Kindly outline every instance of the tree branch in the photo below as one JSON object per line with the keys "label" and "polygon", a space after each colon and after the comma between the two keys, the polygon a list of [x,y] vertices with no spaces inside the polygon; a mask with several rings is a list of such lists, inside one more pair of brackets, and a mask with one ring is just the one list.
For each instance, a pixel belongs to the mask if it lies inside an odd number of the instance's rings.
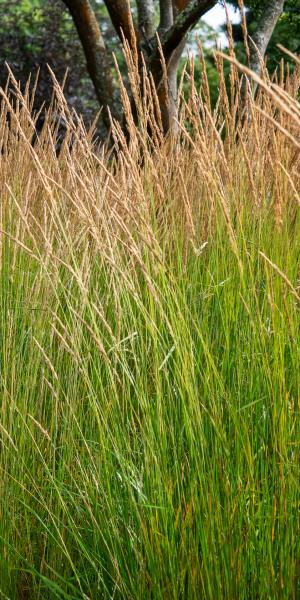
{"label": "tree branch", "polygon": [[[197,23],[200,18],[217,3],[217,0],[193,0],[193,2],[189,3],[178,15],[172,27],[161,36],[161,44],[165,61],[168,62],[174,50],[178,47],[185,36]],[[157,39],[152,54],[150,57],[150,63],[155,62],[159,57],[159,48],[158,48]]]}

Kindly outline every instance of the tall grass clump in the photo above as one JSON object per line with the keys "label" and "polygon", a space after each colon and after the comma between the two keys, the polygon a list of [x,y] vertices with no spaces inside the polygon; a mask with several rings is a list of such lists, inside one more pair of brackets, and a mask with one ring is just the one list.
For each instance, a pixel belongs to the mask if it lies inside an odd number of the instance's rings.
{"label": "tall grass clump", "polygon": [[[238,74],[239,66],[231,56],[231,91],[226,92],[221,54],[216,56],[221,86],[218,104],[212,109],[204,70],[201,90],[195,87],[192,62],[185,74],[190,93],[181,99],[177,136],[164,140],[160,130],[156,99],[149,80],[140,83],[128,56],[131,82],[140,122],[137,126],[124,88],[123,100],[128,136],[116,124],[112,125],[113,150],[94,146],[93,131],[86,131],[80,119],[69,110],[54,78],[55,95],[41,135],[32,145],[35,128],[31,94],[22,95],[11,73],[10,92],[2,90],[0,125],[1,170],[0,383],[0,596],[6,599],[213,599],[298,599],[300,594],[299,443],[300,372],[299,367],[299,222],[300,108],[297,100],[300,70],[269,80],[265,73],[255,99]],[[55,113],[65,120],[66,135],[58,157],[55,149],[57,133]]]}

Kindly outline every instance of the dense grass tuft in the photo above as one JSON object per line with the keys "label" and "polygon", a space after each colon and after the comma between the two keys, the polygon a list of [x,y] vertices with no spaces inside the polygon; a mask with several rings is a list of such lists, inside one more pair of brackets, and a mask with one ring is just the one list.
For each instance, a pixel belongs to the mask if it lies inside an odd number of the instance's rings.
{"label": "dense grass tuft", "polygon": [[34,126],[29,95],[23,98],[16,87],[17,103],[3,94],[0,122],[1,171],[0,381],[1,391],[0,422],[0,596],[7,599],[193,599],[296,599],[300,596],[299,441],[300,376],[299,363],[299,106],[296,101],[299,72],[281,82],[266,82],[255,102],[248,93],[245,117],[239,114],[236,65],[232,66],[231,99],[227,94],[221,78],[219,104],[213,113],[206,86],[197,91],[191,76],[189,100],[182,100],[178,137],[164,141],[155,123],[155,97],[139,98],[140,127],[134,126],[127,98],[123,98],[131,135],[127,143],[116,125],[113,129],[115,153],[93,147],[92,136],[66,107],[57,83],[54,110],[64,116],[68,132],[59,157],[55,153],[55,127],[49,111],[41,138],[31,147]]}

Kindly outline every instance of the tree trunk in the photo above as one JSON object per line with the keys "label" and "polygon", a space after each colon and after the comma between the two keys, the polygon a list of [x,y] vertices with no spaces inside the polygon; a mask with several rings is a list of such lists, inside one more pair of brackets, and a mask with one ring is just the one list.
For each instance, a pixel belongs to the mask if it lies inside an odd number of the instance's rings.
{"label": "tree trunk", "polygon": [[64,0],[64,1],[70,12],[78,32],[79,37],[86,57],[87,69],[92,80],[97,98],[100,106],[103,110],[102,119],[108,129],[110,126],[110,120],[108,106],[113,118],[118,118],[119,112],[115,100],[115,89],[112,74],[112,68],[106,50],[105,44],[94,12],[91,7],[89,0]]}
{"label": "tree trunk", "polygon": [[177,122],[178,114],[178,85],[177,81],[178,77],[178,66],[186,41],[185,37],[174,51],[166,65],[167,77],[167,81],[166,81],[160,64],[158,71],[154,75],[160,107],[162,124],[164,133],[167,134],[169,131],[176,135],[178,128]]}
{"label": "tree trunk", "polygon": [[159,30],[160,32],[167,31],[173,24],[173,9],[172,0],[160,0],[160,21]]}
{"label": "tree trunk", "polygon": [[165,81],[159,50],[152,58],[152,62],[149,69],[153,75],[156,86],[160,107],[163,130],[165,134],[170,131],[175,135],[178,129],[177,121],[178,113],[178,94],[177,85],[178,67],[180,59],[186,43],[186,37],[189,30],[206,11],[216,4],[216,0],[195,0],[193,3],[188,0],[160,0],[160,11],[161,17],[159,30],[161,37],[161,46],[166,66],[167,74],[167,81]]}
{"label": "tree trunk", "polygon": [[139,41],[139,35],[135,28],[133,21],[130,7],[129,0],[104,0],[104,3],[110,16],[113,25],[121,41],[125,38],[131,46],[136,43],[137,45]]}
{"label": "tree trunk", "polygon": [[[260,75],[262,67],[262,63],[265,57],[266,50],[278,20],[283,11],[285,0],[268,0],[258,24],[257,29],[252,38],[250,50],[250,67],[256,74]],[[254,94],[257,86],[255,85]]]}
{"label": "tree trunk", "polygon": [[139,29],[141,35],[141,39],[145,38],[147,40],[151,39],[155,34],[155,8],[153,0],[136,0],[137,4],[138,15]]}
{"label": "tree trunk", "polygon": [[[125,39],[132,51],[138,53],[139,67],[141,71],[145,63],[149,74],[153,76],[161,111],[163,130],[165,134],[171,130],[176,132],[177,104],[177,73],[179,61],[183,51],[188,31],[196,24],[200,17],[216,4],[218,0],[160,0],[160,26],[157,33],[161,36],[159,44],[155,30],[155,0],[136,0],[139,25],[137,29],[133,21],[129,0],[103,0],[113,25],[121,41]],[[115,118],[120,117],[116,104],[113,77],[104,42],[95,14],[91,6],[90,0],[63,0],[73,18],[85,53],[88,71],[93,82],[100,106],[104,108],[103,119],[109,127],[109,109]]]}

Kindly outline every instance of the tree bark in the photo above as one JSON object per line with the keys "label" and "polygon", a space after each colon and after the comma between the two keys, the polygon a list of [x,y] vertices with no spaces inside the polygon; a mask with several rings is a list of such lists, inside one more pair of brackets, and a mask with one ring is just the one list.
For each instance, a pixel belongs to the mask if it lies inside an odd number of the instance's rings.
{"label": "tree bark", "polygon": [[[178,15],[173,25],[162,37],[161,42],[163,51],[166,61],[168,61],[174,51],[179,45],[188,32],[192,29],[201,17],[217,3],[217,0],[195,0],[191,2],[178,1],[178,5],[184,4],[184,7]],[[155,52],[153,55],[153,61],[155,58]]]}
{"label": "tree bark", "polygon": [[160,104],[163,129],[165,134],[170,132],[176,135],[178,128],[177,120],[178,116],[178,82],[177,84],[179,62],[186,43],[186,38],[185,37],[174,51],[167,64],[167,82],[164,81],[162,74],[161,75],[161,80],[157,85],[157,92]]}
{"label": "tree bark", "polygon": [[159,30],[160,32],[164,32],[168,30],[173,24],[173,7],[172,0],[160,0],[160,21]]}
{"label": "tree bark", "polygon": [[138,13],[138,19],[140,35],[141,39],[145,38],[147,40],[151,39],[155,34],[155,8],[153,0],[136,0]]}
{"label": "tree bark", "polygon": [[[153,76],[156,86],[160,107],[164,133],[171,131],[176,134],[177,128],[178,105],[177,90],[177,78],[178,66],[186,41],[187,33],[207,10],[216,4],[217,0],[195,0],[191,3],[190,0],[174,0],[167,4],[166,0],[161,0],[161,23],[160,27],[161,33],[161,47],[167,70],[167,81],[164,80],[164,71],[162,67],[162,59],[160,49],[157,42],[149,60],[149,69]],[[161,25],[166,24],[166,29]],[[173,15],[177,15],[175,21]]]}
{"label": "tree bark", "polygon": [[173,11],[174,19],[178,14],[180,12],[185,8],[187,7],[190,2],[190,0],[172,0],[173,7]]}
{"label": "tree bark", "polygon": [[118,118],[119,112],[115,100],[115,95],[116,91],[114,85],[111,66],[107,53],[103,37],[94,12],[90,4],[89,0],[63,0],[69,11],[75,24],[85,55],[88,71],[94,86],[95,92],[100,106],[103,110],[102,119],[108,129],[110,126],[109,108],[111,113],[114,118]]}
{"label": "tree bark", "polygon": [[123,41],[124,37],[132,48],[134,44],[139,44],[139,36],[137,31],[133,23],[129,0],[104,0],[104,3],[110,16],[113,25],[121,41]]}
{"label": "tree bark", "polygon": [[250,68],[260,76],[262,63],[265,57],[266,50],[278,20],[283,11],[285,0],[268,0],[262,15],[258,23],[257,29],[252,38],[250,48]]}

